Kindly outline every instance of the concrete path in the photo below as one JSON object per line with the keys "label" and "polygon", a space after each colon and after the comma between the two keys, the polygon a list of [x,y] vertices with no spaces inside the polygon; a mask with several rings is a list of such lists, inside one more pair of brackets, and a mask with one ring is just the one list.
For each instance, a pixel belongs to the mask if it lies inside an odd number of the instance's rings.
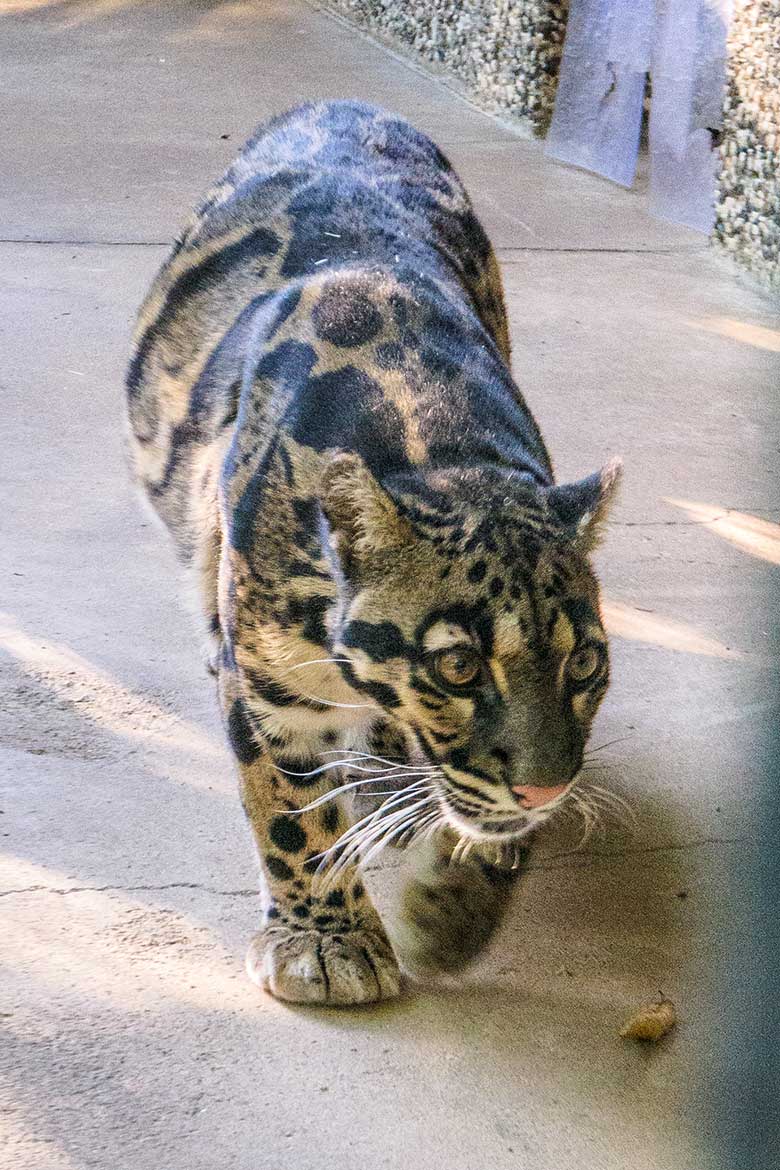
{"label": "concrete path", "polygon": [[[0,985],[3,1170],[672,1170],[707,1170],[709,1123],[700,1103],[717,1016],[717,961],[734,903],[731,875],[760,828],[751,810],[759,768],[754,745],[768,716],[769,653],[763,600],[780,560],[776,386],[780,329],[774,308],[712,259],[700,237],[649,219],[643,197],[546,161],[539,147],[473,109],[449,90],[300,0],[255,3],[5,2],[0,19],[0,86],[3,92],[0,281],[2,451],[2,857],[0,944],[8,967]],[[382,1011],[294,1011],[262,996],[243,976],[243,952],[256,921],[255,866],[215,708],[169,552],[129,489],[121,457],[120,389],[133,312],[188,206],[221,170],[257,120],[300,99],[350,95],[392,106],[434,136],[460,169],[502,256],[518,375],[564,476],[581,476],[619,452],[628,467],[623,499],[599,559],[614,638],[614,683],[594,736],[607,785],[632,802],[635,832],[611,824],[577,853],[578,831],[558,827],[543,840],[511,921],[489,957],[457,986],[417,990]],[[662,991],[677,1003],[682,1023],[666,1043],[648,1052],[617,1040],[617,1028],[637,1003]],[[394,857],[374,881],[390,917],[399,879]]]}

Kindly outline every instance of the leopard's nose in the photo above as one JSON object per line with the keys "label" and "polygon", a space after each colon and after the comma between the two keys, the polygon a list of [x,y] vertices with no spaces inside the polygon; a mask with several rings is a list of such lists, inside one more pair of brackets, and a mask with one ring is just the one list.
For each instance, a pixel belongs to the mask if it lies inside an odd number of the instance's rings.
{"label": "leopard's nose", "polygon": [[531,785],[515,786],[511,789],[518,797],[522,807],[532,809],[542,808],[551,803],[568,789],[568,783],[554,786],[537,786]]}

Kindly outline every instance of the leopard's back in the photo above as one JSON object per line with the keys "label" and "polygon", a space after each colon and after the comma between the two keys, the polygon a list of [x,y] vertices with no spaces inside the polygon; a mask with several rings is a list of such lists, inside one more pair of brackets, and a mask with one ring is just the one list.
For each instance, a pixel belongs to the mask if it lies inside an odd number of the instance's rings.
{"label": "leopard's back", "polygon": [[170,529],[183,556],[190,555],[194,538],[189,513],[194,471],[205,461],[204,446],[224,451],[226,429],[234,424],[248,356],[263,344],[262,330],[272,301],[286,295],[286,303],[327,274],[346,269],[436,280],[470,302],[506,360],[510,353],[500,278],[493,253],[460,181],[439,149],[425,136],[392,114],[357,102],[323,102],[300,107],[263,124],[189,218],[140,308],[126,383],[132,455],[137,477]]}

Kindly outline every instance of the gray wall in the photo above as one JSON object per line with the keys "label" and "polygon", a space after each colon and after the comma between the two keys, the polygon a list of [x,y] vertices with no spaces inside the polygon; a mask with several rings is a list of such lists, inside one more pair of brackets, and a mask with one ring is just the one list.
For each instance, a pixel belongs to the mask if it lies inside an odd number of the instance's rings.
{"label": "gray wall", "polygon": [[[395,0],[325,0],[325,5],[382,40],[424,61],[436,62],[461,83],[469,95],[483,108],[517,119],[539,135],[545,132],[552,112],[558,70],[565,34],[568,0]],[[735,13],[730,39],[729,76],[716,203],[715,241],[764,284],[780,289],[780,179],[778,175],[778,148],[780,144],[780,0],[735,0]]]}
{"label": "gray wall", "polygon": [[327,0],[325,5],[394,46],[405,48],[424,60],[440,63],[461,82],[472,97],[486,109],[521,119],[537,132],[543,132],[551,115],[555,84],[565,30],[568,0],[387,0]]}

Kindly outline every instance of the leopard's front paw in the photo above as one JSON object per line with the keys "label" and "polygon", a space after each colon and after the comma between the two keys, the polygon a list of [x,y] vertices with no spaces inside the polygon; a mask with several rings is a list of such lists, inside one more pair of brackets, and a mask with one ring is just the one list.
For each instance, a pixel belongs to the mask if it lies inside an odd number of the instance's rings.
{"label": "leopard's front paw", "polygon": [[247,970],[251,979],[279,999],[295,1003],[345,1006],[375,1002],[398,996],[400,989],[400,976],[397,962],[387,939],[377,931],[355,930],[330,934],[312,930],[295,930],[284,927],[270,927],[256,936],[247,954]]}
{"label": "leopard's front paw", "polygon": [[517,874],[473,857],[465,864],[451,862],[447,856],[424,856],[416,874],[404,889],[400,915],[393,938],[406,971],[418,977],[456,973],[473,961],[484,950],[500,924],[508,905]]}

